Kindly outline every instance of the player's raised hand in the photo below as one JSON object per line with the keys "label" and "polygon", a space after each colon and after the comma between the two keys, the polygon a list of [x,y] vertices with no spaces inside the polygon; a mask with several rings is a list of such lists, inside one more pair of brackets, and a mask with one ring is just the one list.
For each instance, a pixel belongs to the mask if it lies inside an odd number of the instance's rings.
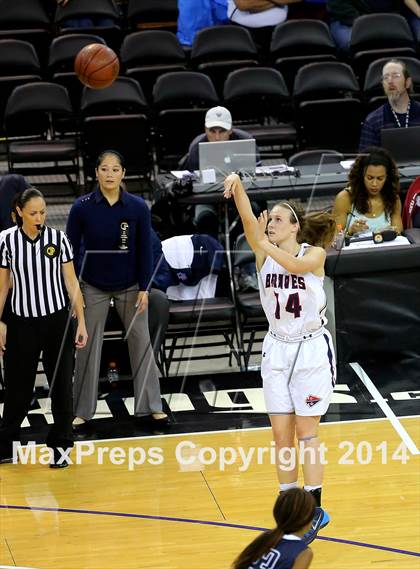
{"label": "player's raised hand", "polygon": [[234,197],[236,188],[237,188],[238,183],[240,183],[240,179],[238,175],[236,174],[231,174],[225,178],[224,183],[224,191],[223,196],[227,199]]}
{"label": "player's raised hand", "polygon": [[258,222],[256,236],[256,240],[259,241],[267,240],[268,238],[266,233],[268,221],[268,214],[267,210],[264,210],[258,217]]}

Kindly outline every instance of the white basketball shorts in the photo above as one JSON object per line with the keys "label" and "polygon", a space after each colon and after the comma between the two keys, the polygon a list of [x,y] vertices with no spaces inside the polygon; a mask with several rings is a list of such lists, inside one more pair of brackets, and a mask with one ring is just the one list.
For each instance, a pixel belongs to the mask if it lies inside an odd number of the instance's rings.
{"label": "white basketball shorts", "polygon": [[265,337],[263,345],[261,371],[266,409],[269,415],[293,413],[300,416],[318,416],[326,414],[336,379],[336,367],[334,351],[331,335],[326,329],[321,334],[314,338],[295,342],[286,342],[276,339],[269,333]]}

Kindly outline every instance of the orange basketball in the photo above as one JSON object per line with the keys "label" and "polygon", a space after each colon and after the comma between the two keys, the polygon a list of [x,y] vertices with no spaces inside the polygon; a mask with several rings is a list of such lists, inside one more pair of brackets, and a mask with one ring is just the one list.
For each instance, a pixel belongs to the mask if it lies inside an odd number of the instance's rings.
{"label": "orange basketball", "polygon": [[89,44],[80,50],[75,59],[75,71],[80,81],[85,85],[94,89],[100,89],[110,86],[119,74],[119,61],[115,52],[108,47],[102,44]]}

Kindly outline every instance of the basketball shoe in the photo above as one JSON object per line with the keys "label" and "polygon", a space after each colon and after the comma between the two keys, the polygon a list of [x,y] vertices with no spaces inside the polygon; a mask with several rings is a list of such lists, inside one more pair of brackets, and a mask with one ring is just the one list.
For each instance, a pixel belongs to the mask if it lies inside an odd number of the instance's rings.
{"label": "basketball shoe", "polygon": [[320,507],[316,507],[314,517],[312,521],[311,527],[304,535],[302,539],[308,545],[315,539],[317,535],[319,530],[325,527],[330,521],[330,517],[328,513]]}

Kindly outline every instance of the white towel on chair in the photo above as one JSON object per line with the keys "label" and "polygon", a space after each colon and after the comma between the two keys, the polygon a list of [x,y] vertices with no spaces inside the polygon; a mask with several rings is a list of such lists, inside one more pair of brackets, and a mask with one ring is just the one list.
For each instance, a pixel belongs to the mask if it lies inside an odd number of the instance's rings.
{"label": "white towel on chair", "polygon": [[183,235],[181,236],[176,236],[162,241],[162,249],[166,260],[172,268],[177,269],[190,268],[192,264],[194,253],[193,243],[191,239],[192,235]]}

